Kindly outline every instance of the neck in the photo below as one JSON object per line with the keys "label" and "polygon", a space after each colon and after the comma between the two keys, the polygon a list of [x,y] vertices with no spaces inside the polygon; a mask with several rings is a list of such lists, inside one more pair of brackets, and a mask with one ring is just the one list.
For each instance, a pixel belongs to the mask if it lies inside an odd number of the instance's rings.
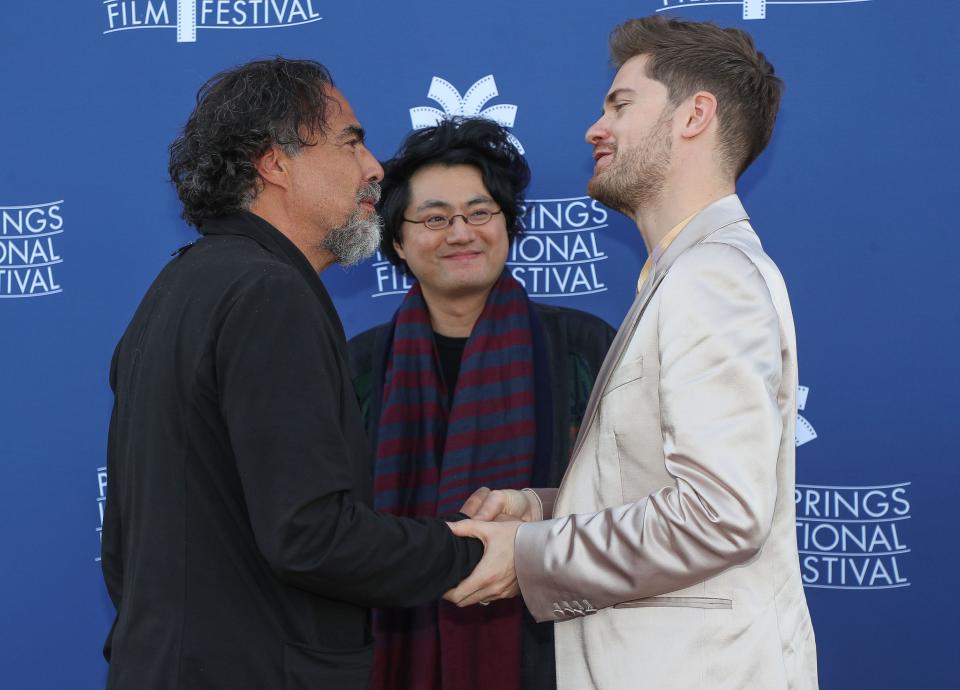
{"label": "neck", "polygon": [[429,312],[433,330],[438,334],[449,337],[469,337],[486,304],[490,289],[478,294],[474,293],[454,298],[447,296],[439,298],[421,285],[421,289]]}
{"label": "neck", "polygon": [[335,262],[333,255],[327,250],[322,248],[317,240],[310,237],[310,233],[304,230],[300,224],[296,223],[284,207],[262,200],[259,195],[248,210],[269,223],[286,237],[300,250],[316,272],[320,273]]}
{"label": "neck", "polygon": [[668,184],[657,201],[634,212],[633,217],[639,229],[649,256],[668,233],[679,223],[702,210],[717,200],[735,192],[735,187],[732,181],[691,184]]}

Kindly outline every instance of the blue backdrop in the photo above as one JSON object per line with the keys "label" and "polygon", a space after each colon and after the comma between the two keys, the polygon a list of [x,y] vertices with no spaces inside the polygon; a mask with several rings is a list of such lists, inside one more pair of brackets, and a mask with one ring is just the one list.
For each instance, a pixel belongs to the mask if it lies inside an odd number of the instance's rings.
{"label": "blue backdrop", "polygon": [[[958,190],[956,133],[959,5],[949,0],[736,1],[646,0],[457,3],[318,0],[39,0],[4,4],[1,44],[4,150],[0,172],[0,438],[3,553],[0,688],[61,689],[102,687],[106,669],[99,650],[113,616],[96,561],[106,484],[105,443],[111,398],[107,383],[109,355],[144,291],[174,249],[195,237],[179,218],[176,198],[166,178],[166,148],[191,110],[197,86],[218,70],[264,55],[307,57],[326,63],[367,128],[372,151],[388,158],[409,129],[442,114],[485,114],[509,125],[534,169],[524,235],[509,260],[534,297],[592,311],[618,325],[628,306],[645,252],[634,224],[583,196],[592,165],[582,134],[597,115],[611,77],[605,36],[622,19],[656,12],[746,27],[788,85],[773,144],[741,181],[740,193],[768,252],[778,261],[790,288],[798,331],[803,408],[798,429],[798,532],[803,574],[818,640],[821,688],[953,688],[954,628],[960,605],[937,587],[950,585],[960,566],[955,536],[957,373],[955,343],[960,335],[958,240],[946,199]],[[348,271],[333,267],[323,275],[350,335],[389,318],[404,287],[389,267],[375,260]]]}

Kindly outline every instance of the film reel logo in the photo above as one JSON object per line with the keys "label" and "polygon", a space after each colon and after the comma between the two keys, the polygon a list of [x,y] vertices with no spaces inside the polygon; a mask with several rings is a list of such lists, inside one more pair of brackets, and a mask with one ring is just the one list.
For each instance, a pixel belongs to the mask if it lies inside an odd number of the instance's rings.
{"label": "film reel logo", "polygon": [[[798,413],[796,422],[795,441],[797,447],[805,444],[817,438],[817,433],[811,423],[802,415]],[[798,386],[797,404],[799,412],[805,409],[809,393],[809,387],[805,386]]]}

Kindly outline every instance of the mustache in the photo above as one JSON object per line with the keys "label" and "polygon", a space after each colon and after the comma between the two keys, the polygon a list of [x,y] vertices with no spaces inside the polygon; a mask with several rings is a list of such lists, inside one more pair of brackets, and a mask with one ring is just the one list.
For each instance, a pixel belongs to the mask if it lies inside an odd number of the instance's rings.
{"label": "mustache", "polygon": [[374,204],[378,203],[381,197],[381,188],[379,183],[374,181],[366,184],[357,193],[356,201],[358,204],[368,200]]}

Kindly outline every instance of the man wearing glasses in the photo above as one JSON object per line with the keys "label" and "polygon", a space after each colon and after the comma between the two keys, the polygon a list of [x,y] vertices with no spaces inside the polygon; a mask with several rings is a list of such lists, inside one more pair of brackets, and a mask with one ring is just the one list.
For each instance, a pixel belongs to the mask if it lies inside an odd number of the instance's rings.
{"label": "man wearing glasses", "polygon": [[[375,450],[375,505],[377,510],[407,517],[429,517],[457,511],[478,487],[509,488],[559,484],[596,375],[615,332],[603,320],[583,312],[532,303],[521,285],[504,269],[511,241],[521,228],[523,194],[531,176],[526,162],[510,142],[506,130],[489,120],[450,120],[411,134],[385,168],[380,209],[385,223],[381,252],[416,280],[391,321],[357,336],[349,344],[355,386]],[[489,687],[505,690],[555,687],[552,626],[537,626],[517,598],[463,610],[444,602],[414,609],[375,611],[375,688],[398,690],[409,688],[463,689]]]}

